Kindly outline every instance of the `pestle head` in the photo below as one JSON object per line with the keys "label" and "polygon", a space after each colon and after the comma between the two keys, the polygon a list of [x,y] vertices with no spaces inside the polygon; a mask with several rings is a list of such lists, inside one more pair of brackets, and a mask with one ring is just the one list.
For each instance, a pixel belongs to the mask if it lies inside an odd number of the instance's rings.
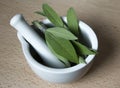
{"label": "pestle head", "polygon": [[12,26],[15,26],[20,20],[24,20],[23,16],[21,15],[23,14],[16,14],[15,17],[14,15],[10,21],[10,25]]}

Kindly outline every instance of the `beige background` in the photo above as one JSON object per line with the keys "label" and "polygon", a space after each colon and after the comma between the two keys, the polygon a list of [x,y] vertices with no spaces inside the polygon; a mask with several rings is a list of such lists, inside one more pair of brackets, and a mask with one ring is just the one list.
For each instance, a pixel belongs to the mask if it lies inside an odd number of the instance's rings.
{"label": "beige background", "polygon": [[[120,0],[0,0],[0,88],[120,88]],[[38,19],[40,20],[45,19],[41,16],[39,16],[33,13],[35,11],[40,10],[43,3],[47,3],[53,7],[61,16],[66,14],[67,9],[72,6],[76,11],[79,19],[83,20],[84,21],[92,27],[98,36],[99,42],[99,53],[96,58],[96,60],[93,66],[87,74],[81,79],[76,82],[67,84],[57,84],[49,83],[45,81],[42,80],[35,75],[30,68],[27,63],[22,52],[20,43],[19,42],[16,35],[16,30],[15,30],[9,25],[9,21],[12,16],[18,13],[22,13],[25,17],[29,23],[34,20]]]}

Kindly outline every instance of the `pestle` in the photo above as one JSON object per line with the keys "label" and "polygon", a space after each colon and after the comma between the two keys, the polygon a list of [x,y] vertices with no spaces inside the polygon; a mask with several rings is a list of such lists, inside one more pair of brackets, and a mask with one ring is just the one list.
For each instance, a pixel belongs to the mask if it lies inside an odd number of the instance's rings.
{"label": "pestle", "polygon": [[48,66],[56,68],[64,68],[65,66],[61,61],[60,62],[58,58],[57,60],[57,56],[56,58],[49,49],[44,41],[35,31],[25,20],[23,16],[20,14],[16,14],[10,21],[10,25],[13,27],[26,39],[33,47],[42,58],[43,62]]}

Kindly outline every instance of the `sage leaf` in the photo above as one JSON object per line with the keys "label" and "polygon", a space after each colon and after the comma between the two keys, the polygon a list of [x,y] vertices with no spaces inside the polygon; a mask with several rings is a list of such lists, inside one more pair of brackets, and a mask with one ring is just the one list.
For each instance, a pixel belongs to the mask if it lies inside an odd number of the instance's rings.
{"label": "sage leaf", "polygon": [[83,55],[87,56],[85,55],[96,54],[96,52],[92,50],[91,50],[87,47],[79,42],[75,41],[72,41],[72,42],[76,49],[79,54]]}
{"label": "sage leaf", "polygon": [[56,27],[52,28],[48,28],[46,31],[52,34],[57,37],[63,38],[69,40],[74,40],[78,39],[76,36],[69,31],[64,28]]}
{"label": "sage leaf", "polygon": [[55,52],[47,41],[46,42],[47,44],[52,53],[62,62],[64,63],[66,67],[70,67],[71,66],[68,60],[65,58],[59,55]]}
{"label": "sage leaf", "polygon": [[78,26],[79,28],[77,17],[73,8],[72,7],[68,9],[70,10],[67,11],[67,21],[68,27],[72,33],[76,35],[77,36],[79,36],[79,31]]}
{"label": "sage leaf", "polygon": [[38,15],[46,16],[44,12],[36,11],[35,13],[40,14]]}
{"label": "sage leaf", "polygon": [[32,24],[42,32],[44,33],[47,28],[45,25],[37,20],[33,21]]}
{"label": "sage leaf", "polygon": [[55,11],[47,4],[43,4],[43,6],[42,7],[44,12],[47,17],[54,25],[59,27],[63,27],[64,25],[61,19]]}
{"label": "sage leaf", "polygon": [[46,40],[54,51],[54,52],[62,57],[67,59],[68,61],[78,64],[79,62],[76,52],[73,46],[70,41],[65,39],[53,36],[51,33],[47,32],[45,32],[45,36]]}
{"label": "sage leaf", "polygon": [[80,56],[79,57],[79,63],[85,63],[86,65],[86,62],[84,58]]}

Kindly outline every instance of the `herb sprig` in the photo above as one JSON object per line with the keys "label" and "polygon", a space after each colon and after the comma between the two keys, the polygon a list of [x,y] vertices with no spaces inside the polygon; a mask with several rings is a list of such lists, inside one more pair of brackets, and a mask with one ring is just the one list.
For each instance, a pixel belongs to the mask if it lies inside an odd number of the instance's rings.
{"label": "herb sprig", "polygon": [[61,17],[47,4],[43,4],[42,9],[44,10],[42,11],[36,11],[35,13],[39,14],[43,16],[47,17],[54,26],[55,27],[49,28],[45,27],[45,25],[40,23],[39,21],[34,21],[32,22],[34,26],[41,30],[43,33],[44,31],[45,39],[46,43],[53,54],[62,62],[67,66],[65,67],[70,67],[71,65],[71,63],[78,64],[82,63],[86,63],[85,61],[85,57],[88,55],[92,54],[96,54],[96,51],[93,50],[89,48],[80,42],[78,38],[82,35],[80,31],[79,25],[76,14],[73,8],[69,8],[67,12],[67,28],[66,25],[63,21]]}

